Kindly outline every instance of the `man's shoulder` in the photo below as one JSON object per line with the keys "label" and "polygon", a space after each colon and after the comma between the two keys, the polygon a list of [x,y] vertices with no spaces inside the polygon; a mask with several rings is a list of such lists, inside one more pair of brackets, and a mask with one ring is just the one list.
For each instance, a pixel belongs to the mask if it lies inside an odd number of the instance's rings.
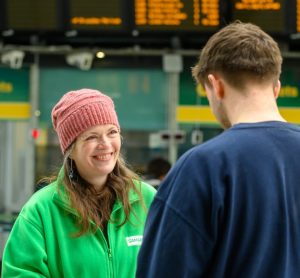
{"label": "man's shoulder", "polygon": [[186,152],[185,155],[190,157],[191,160],[194,156],[199,156],[199,155],[203,156],[207,156],[211,157],[213,155],[217,154],[221,151],[223,150],[227,150],[232,145],[233,141],[234,143],[237,139],[238,138],[229,131],[224,131],[224,132],[209,140],[199,145],[195,146]]}

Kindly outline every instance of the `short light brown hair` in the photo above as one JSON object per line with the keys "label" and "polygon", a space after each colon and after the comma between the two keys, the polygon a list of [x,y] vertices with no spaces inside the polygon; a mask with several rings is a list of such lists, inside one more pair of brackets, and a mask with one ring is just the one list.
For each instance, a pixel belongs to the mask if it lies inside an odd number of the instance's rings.
{"label": "short light brown hair", "polygon": [[280,76],[281,71],[282,57],[278,45],[273,38],[256,25],[249,23],[243,23],[239,21],[235,21],[222,29],[216,33],[210,38],[201,52],[198,63],[192,69],[192,74],[195,80],[203,85],[208,82],[207,78],[208,74],[215,72],[221,74],[228,83],[236,88],[243,88],[246,81],[255,80],[259,82],[272,81],[276,83]]}

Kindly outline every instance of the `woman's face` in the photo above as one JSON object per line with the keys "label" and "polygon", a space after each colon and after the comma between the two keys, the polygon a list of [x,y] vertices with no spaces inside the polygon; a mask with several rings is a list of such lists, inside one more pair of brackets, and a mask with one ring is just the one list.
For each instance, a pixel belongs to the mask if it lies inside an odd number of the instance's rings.
{"label": "woman's face", "polygon": [[121,138],[120,133],[117,127],[113,125],[108,124],[106,125],[99,125],[92,127],[80,135],[77,139],[73,150],[71,154],[71,157],[75,162],[78,171],[81,177],[96,187],[101,187],[106,181],[109,173],[113,171],[120,152],[121,144]]}

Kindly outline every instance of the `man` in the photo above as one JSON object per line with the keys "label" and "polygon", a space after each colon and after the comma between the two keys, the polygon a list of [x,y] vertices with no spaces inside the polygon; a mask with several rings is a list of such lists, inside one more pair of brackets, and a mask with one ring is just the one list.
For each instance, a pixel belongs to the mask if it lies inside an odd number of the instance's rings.
{"label": "man", "polygon": [[145,278],[176,277],[184,278],[201,277],[300,277],[300,128],[286,122],[279,113],[276,102],[280,89],[279,77],[281,70],[282,58],[277,44],[270,36],[254,25],[235,22],[222,29],[211,37],[202,51],[198,63],[193,69],[193,77],[204,86],[212,110],[221,125],[227,130],[211,140],[190,150],[177,161],[162,184],[150,209],[138,261],[137,277]]}

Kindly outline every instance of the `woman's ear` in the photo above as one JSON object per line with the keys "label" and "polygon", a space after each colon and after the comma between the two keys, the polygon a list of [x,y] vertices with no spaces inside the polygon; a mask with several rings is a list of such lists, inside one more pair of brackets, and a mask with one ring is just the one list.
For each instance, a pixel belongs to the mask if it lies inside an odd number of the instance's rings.
{"label": "woman's ear", "polygon": [[69,159],[73,160],[73,147],[70,151],[69,155],[68,156]]}
{"label": "woman's ear", "polygon": [[68,152],[68,157],[73,160],[73,154],[75,147],[76,141],[74,141],[71,145],[68,150],[69,154]]}

